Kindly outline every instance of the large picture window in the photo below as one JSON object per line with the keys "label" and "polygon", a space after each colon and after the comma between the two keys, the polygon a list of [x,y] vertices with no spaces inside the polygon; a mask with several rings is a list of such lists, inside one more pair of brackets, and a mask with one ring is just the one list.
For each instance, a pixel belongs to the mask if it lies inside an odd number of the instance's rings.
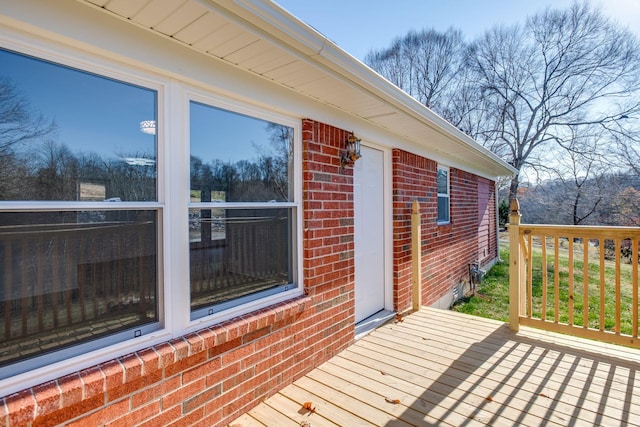
{"label": "large picture window", "polygon": [[0,49],[0,227],[0,378],[20,372],[20,365],[42,366],[70,355],[60,351],[77,345],[78,352],[141,335],[157,327],[159,318],[158,295],[158,231],[161,212],[157,194],[156,145],[157,91]]}
{"label": "large picture window", "polygon": [[294,281],[294,244],[295,204],[292,181],[294,128],[196,102],[190,102],[191,201],[189,208],[190,278],[192,319],[231,308],[246,302],[291,289]]}
{"label": "large picture window", "polygon": [[449,168],[441,166],[438,166],[437,171],[437,189],[438,193],[437,208],[437,221],[442,224],[450,222],[450,199]]}

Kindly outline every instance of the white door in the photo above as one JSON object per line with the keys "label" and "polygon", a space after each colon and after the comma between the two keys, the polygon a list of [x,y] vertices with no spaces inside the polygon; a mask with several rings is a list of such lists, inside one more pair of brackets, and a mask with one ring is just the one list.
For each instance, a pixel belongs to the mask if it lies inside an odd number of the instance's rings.
{"label": "white door", "polygon": [[385,284],[384,225],[384,152],[369,147],[361,146],[362,157],[354,164],[354,235],[355,257],[355,319],[356,323],[368,317],[385,308]]}

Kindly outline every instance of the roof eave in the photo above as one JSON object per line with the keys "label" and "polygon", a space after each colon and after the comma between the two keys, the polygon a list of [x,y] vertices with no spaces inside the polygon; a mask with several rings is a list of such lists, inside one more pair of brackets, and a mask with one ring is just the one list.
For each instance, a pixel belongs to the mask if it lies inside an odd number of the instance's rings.
{"label": "roof eave", "polygon": [[488,150],[440,116],[397,87],[373,70],[338,46],[324,35],[299,19],[274,2],[256,2],[252,0],[210,0],[246,21],[267,32],[272,37],[318,62],[370,93],[424,124],[448,136],[455,142],[464,146],[473,153],[485,156],[492,162],[497,176],[511,176],[517,174],[517,170],[492,152]]}

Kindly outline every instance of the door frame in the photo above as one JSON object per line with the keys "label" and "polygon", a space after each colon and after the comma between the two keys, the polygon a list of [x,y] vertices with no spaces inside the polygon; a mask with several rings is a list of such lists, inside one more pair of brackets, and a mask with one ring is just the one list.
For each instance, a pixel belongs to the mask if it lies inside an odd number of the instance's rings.
{"label": "door frame", "polygon": [[[390,149],[367,140],[360,144],[369,148],[381,151],[383,156],[383,168],[382,172],[383,190],[383,248],[384,270],[383,284],[384,300],[383,311],[394,311],[392,271],[393,266],[392,217],[392,182],[391,178],[392,174],[392,157]],[[358,249],[355,244],[354,238],[354,257]],[[355,277],[356,273],[354,264],[354,291],[355,289]],[[366,161],[366,156],[364,156],[357,161]],[[354,293],[354,307],[356,302]],[[354,216],[356,211],[354,208]]]}

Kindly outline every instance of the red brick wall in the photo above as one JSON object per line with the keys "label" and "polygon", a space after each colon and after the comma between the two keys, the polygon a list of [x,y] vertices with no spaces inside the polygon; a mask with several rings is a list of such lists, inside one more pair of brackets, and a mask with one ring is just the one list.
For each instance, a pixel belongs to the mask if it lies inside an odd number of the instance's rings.
{"label": "red brick wall", "polygon": [[498,256],[497,244],[496,213],[495,183],[485,178],[478,178],[478,220],[479,224],[478,247],[478,259],[482,265],[494,259]]}
{"label": "red brick wall", "polygon": [[[394,309],[398,312],[404,312],[412,307],[412,288],[411,213],[413,200],[419,200],[421,213],[427,218],[436,218],[437,214],[437,164],[433,161],[395,148],[392,152],[393,224],[393,263]],[[424,223],[426,222],[423,217],[423,239],[425,236]],[[423,295],[422,304],[427,303]]]}
{"label": "red brick wall", "polygon": [[[397,149],[392,152],[393,160],[393,215],[394,255],[393,266],[395,309],[400,312],[408,310],[412,307],[411,291],[412,287],[411,256],[411,210],[414,199],[420,203],[422,240],[422,302],[425,306],[433,304],[452,291],[455,285],[468,281],[468,264],[478,260],[478,230],[479,226],[478,181],[483,178],[451,167],[450,172],[450,225],[437,225],[437,163],[432,160]],[[490,202],[494,214],[493,224],[495,224],[495,202]],[[495,243],[492,249],[495,253]]]}
{"label": "red brick wall", "polygon": [[55,380],[0,399],[0,426],[49,426],[63,424],[74,426],[129,426],[133,425],[152,426],[222,426],[348,346],[354,339],[353,191],[351,170],[341,171],[339,167],[340,150],[346,138],[346,132],[320,123],[303,120],[303,263],[305,296],[239,317],[175,340]]}
{"label": "red brick wall", "polygon": [[313,306],[318,313],[309,322],[315,325],[315,333],[307,339],[304,352],[310,355],[308,367],[315,367],[348,346],[354,340],[354,271],[353,180],[352,169],[340,169],[341,152],[349,132],[307,119],[303,121],[303,193],[304,278],[305,294],[311,297]]}

